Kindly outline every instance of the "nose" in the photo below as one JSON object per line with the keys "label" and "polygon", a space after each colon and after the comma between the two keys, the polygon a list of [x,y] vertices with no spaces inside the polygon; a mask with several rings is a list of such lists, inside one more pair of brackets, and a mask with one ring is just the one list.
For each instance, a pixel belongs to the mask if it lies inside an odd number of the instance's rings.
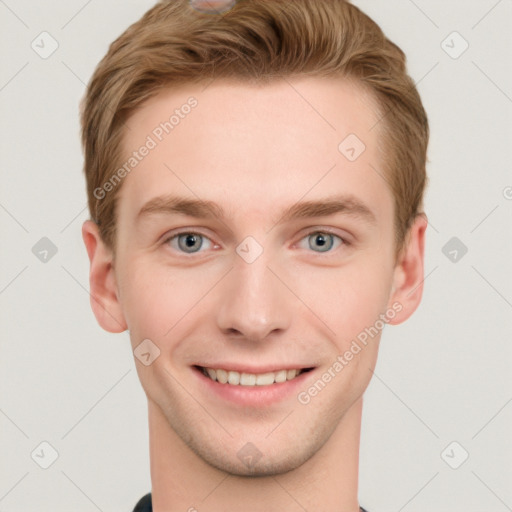
{"label": "nose", "polygon": [[234,264],[234,268],[228,273],[222,284],[221,295],[218,302],[217,325],[224,335],[249,341],[261,341],[279,333],[286,331],[290,325],[293,307],[291,295],[283,283],[276,275],[276,271],[268,269],[268,260],[261,255],[256,261],[249,263],[238,257]]}

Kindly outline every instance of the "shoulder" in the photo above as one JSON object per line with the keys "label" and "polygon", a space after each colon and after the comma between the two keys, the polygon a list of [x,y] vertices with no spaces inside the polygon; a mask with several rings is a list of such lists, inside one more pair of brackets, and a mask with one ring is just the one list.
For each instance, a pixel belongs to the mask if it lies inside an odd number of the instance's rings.
{"label": "shoulder", "polygon": [[134,512],[152,512],[152,508],[151,493],[148,493],[139,500],[136,505],[133,511]]}
{"label": "shoulder", "polygon": [[[148,493],[139,500],[134,509],[133,512],[152,512],[152,506],[151,493]],[[367,512],[366,510],[361,507],[360,508],[360,512]]]}

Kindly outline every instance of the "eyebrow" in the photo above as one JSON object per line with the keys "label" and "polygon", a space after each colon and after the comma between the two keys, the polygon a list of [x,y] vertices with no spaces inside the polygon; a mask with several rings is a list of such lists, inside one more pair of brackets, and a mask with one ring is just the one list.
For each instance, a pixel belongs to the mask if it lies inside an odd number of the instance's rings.
{"label": "eyebrow", "polygon": [[224,218],[225,214],[223,208],[215,202],[206,200],[196,199],[191,199],[175,196],[160,196],[152,199],[143,205],[136,218],[140,218],[152,214],[180,214],[200,218],[206,218],[211,216]]}
{"label": "eyebrow", "polygon": [[[288,222],[295,219],[299,219],[328,216],[340,213],[362,219],[370,224],[375,224],[377,219],[372,210],[364,203],[352,195],[328,196],[323,200],[301,201],[292,205],[283,212],[277,223]],[[137,215],[137,219],[153,214],[179,214],[199,218],[215,217],[224,220],[226,216],[224,209],[218,204],[212,201],[199,199],[194,199],[169,195],[156,197],[144,204]]]}

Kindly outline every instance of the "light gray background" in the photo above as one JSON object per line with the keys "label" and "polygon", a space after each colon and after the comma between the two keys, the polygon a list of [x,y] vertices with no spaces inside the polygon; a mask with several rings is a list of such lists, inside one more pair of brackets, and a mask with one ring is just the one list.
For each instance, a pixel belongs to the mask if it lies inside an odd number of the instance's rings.
{"label": "light gray background", "polygon": [[[512,175],[509,155],[512,143],[511,0],[387,0],[358,0],[353,2],[375,19],[408,56],[410,73],[417,83],[431,122],[429,185],[426,204],[429,221],[424,298],[420,309],[407,323],[384,332],[376,374],[366,394],[361,447],[360,501],[371,512],[500,512],[512,509],[512,411],[511,342],[512,284],[511,257]],[[131,511],[137,499],[150,490],[146,398],[139,384],[127,334],[111,335],[101,330],[90,311],[88,291],[88,262],[79,229],[87,216],[78,120],[78,103],[95,66],[107,50],[108,44],[153,5],[153,0],[30,2],[26,0],[0,0],[2,64],[0,71],[1,159],[0,217],[2,240],[0,285],[1,343],[0,368],[0,512],[29,511]],[[30,46],[43,30],[49,32],[60,46],[48,59],[42,59]],[[60,455],[45,471],[30,456],[43,440],[51,444]],[[32,252],[33,245],[46,236],[59,248],[57,254],[44,264]],[[453,263],[441,250],[454,235],[468,248],[467,254]],[[457,470],[450,467],[440,455],[453,440],[461,445],[443,456],[455,466],[463,448],[470,456]],[[457,54],[463,41],[449,34],[456,30],[470,45],[457,60],[449,56],[441,46],[443,40]]]}

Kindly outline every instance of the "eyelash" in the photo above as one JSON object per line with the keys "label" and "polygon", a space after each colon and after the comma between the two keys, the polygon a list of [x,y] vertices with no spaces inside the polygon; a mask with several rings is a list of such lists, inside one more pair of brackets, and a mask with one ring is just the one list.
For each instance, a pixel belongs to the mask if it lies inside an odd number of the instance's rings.
{"label": "eyelash", "polygon": [[[341,244],[337,247],[324,252],[311,250],[311,252],[327,257],[335,252],[335,250],[343,246],[347,247],[352,244],[345,238],[336,233],[332,230],[325,228],[317,228],[309,230],[306,234],[300,238],[299,242],[300,242],[315,234],[322,234],[331,235],[340,240]],[[182,235],[196,235],[208,239],[213,246],[219,246],[213,242],[210,237],[205,234],[198,231],[186,230],[182,230],[165,237],[162,243],[164,245],[168,245],[173,240]],[[187,253],[183,251],[178,251],[187,256],[192,256],[204,252],[200,250],[192,253]]]}

